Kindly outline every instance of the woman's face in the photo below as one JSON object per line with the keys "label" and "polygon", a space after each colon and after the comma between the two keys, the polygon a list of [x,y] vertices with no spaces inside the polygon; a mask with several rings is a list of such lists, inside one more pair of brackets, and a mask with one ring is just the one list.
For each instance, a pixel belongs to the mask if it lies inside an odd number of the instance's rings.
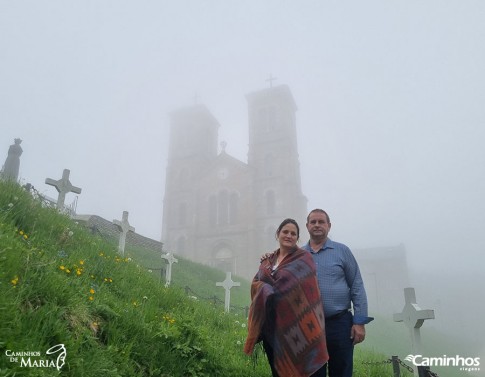
{"label": "woman's face", "polygon": [[297,227],[293,224],[291,223],[287,223],[289,224],[284,225],[278,234],[278,239],[280,247],[287,248],[291,248],[295,247],[298,239]]}

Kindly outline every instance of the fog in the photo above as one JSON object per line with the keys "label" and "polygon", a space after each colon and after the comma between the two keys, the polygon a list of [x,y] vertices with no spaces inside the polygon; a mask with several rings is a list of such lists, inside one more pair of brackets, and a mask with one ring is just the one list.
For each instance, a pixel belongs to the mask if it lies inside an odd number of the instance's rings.
{"label": "fog", "polygon": [[[99,215],[109,220],[121,218],[123,210],[129,212],[129,222],[140,234],[160,240],[170,110],[203,102],[220,122],[219,138],[227,142],[226,152],[245,162],[247,158],[247,93],[268,87],[270,75],[277,78],[273,85],[288,84],[298,105],[297,122],[303,193],[308,197],[308,208],[321,207],[329,212],[332,222],[331,237],[354,248],[405,245],[412,283],[422,308],[436,309],[436,323],[448,315],[444,328],[459,323],[457,332],[469,337],[484,337],[477,325],[483,306],[484,261],[485,189],[485,70],[485,4],[481,1],[299,1],[53,1],[0,1],[0,164],[5,160],[9,146],[17,136],[23,140],[20,173],[21,183],[31,182],[41,193],[57,198],[55,188],[43,184],[46,178],[60,179],[64,168],[71,169],[70,183],[83,189],[77,204],[77,213]],[[74,201],[75,194],[67,194],[66,203]]]}

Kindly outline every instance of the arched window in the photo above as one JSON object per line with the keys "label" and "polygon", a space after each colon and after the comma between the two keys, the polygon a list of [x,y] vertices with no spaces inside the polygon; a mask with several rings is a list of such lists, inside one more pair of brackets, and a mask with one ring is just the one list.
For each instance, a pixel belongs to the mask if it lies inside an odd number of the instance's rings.
{"label": "arched window", "polygon": [[273,156],[270,154],[266,154],[264,160],[264,171],[266,176],[272,176],[273,174]]}
{"label": "arched window", "polygon": [[180,203],[179,206],[179,211],[178,215],[179,221],[179,226],[186,226],[187,208],[187,204],[185,203]]}
{"label": "arched window", "polygon": [[218,224],[220,225],[224,225],[228,223],[229,205],[229,203],[228,192],[224,190],[224,191],[219,192],[218,201]]}
{"label": "arched window", "polygon": [[186,248],[186,240],[184,236],[180,236],[177,240],[177,246],[176,253],[183,254],[185,254]]}
{"label": "arched window", "polygon": [[259,109],[259,118],[261,126],[261,130],[265,132],[269,132],[274,130],[276,125],[276,108],[273,106],[267,106]]}
{"label": "arched window", "polygon": [[275,200],[275,196],[274,191],[270,190],[271,191],[267,191],[265,195],[266,203],[266,213],[269,215],[275,214],[275,209],[276,205]]}
{"label": "arched window", "polygon": [[234,192],[235,193],[231,193],[229,203],[229,223],[232,224],[236,224],[238,221],[238,216],[239,216],[238,212],[239,200],[239,196],[238,194]]}
{"label": "arched window", "polygon": [[223,244],[218,246],[216,253],[214,255],[213,265],[214,267],[223,271],[229,271],[233,273],[235,272],[233,267],[234,263],[234,258],[233,253],[231,249],[228,245]]}
{"label": "arched window", "polygon": [[214,196],[210,196],[209,199],[208,203],[209,207],[209,224],[212,225],[216,225],[217,223],[217,198]]}

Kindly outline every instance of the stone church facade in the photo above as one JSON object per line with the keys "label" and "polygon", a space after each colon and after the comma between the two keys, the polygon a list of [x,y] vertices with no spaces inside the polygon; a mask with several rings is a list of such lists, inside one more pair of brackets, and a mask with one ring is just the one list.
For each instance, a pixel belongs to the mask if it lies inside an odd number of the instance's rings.
{"label": "stone church facade", "polygon": [[276,249],[275,230],[284,218],[290,217],[298,220],[303,235],[308,202],[302,192],[297,144],[296,105],[290,89],[285,84],[250,93],[246,96],[248,107],[248,126],[249,138],[247,163],[227,154],[224,143],[219,153],[218,130],[221,125],[204,105],[196,105],[175,111],[170,114],[170,135],[164,204],[162,238],[164,249],[182,257],[251,279],[257,270],[260,256],[265,252]]}

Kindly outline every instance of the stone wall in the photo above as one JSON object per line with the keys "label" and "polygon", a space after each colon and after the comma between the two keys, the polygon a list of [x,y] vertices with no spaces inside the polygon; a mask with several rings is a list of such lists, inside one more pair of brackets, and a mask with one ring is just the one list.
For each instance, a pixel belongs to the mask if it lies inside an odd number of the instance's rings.
{"label": "stone wall", "polygon": [[[94,233],[98,233],[104,236],[116,239],[119,239],[121,231],[120,227],[112,222],[96,215],[76,215],[71,218],[87,227]],[[163,243],[141,235],[131,231],[128,231],[126,238],[126,245],[136,247],[141,247],[155,251],[162,252]]]}

